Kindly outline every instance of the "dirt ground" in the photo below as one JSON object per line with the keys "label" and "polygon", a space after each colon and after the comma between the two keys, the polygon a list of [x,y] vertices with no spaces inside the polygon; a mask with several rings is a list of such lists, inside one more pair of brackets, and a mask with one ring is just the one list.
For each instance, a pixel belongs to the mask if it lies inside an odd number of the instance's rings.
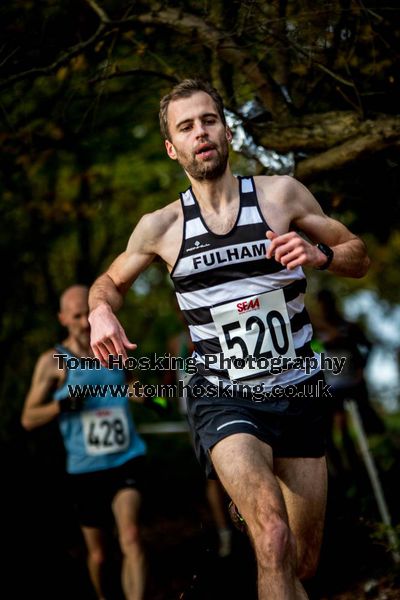
{"label": "dirt ground", "polygon": [[[150,563],[153,563],[153,576],[148,600],[256,600],[257,596],[255,587],[256,575],[252,551],[246,539],[240,534],[235,532],[233,550],[230,557],[221,559],[216,556],[216,539],[212,529],[208,527],[202,532],[191,530],[185,522],[164,524],[162,536],[156,535],[157,525],[146,531],[146,538],[153,551],[150,555]],[[315,581],[307,589],[311,600],[391,600],[400,599],[400,579],[396,577],[388,558],[387,564],[376,570],[374,576],[368,577],[364,571],[353,574],[355,582],[345,581],[338,572],[336,577],[323,563],[322,569]],[[164,536],[164,543],[159,540]],[[176,575],[171,578],[173,571]],[[167,554],[169,559],[165,560]]]}
{"label": "dirt ground", "polygon": [[[253,555],[246,536],[235,531],[231,556],[221,560],[216,553],[216,534],[206,501],[204,480],[186,436],[173,442],[166,436],[156,442],[149,441],[148,483],[144,493],[142,522],[148,563],[148,584],[147,600],[256,600],[256,576]],[[45,600],[95,600],[87,575],[82,539],[64,483],[61,459],[46,440],[40,454],[30,452],[17,437],[14,446],[6,448],[1,454],[2,490],[2,565],[3,599],[8,600],[36,599]],[[308,590],[311,600],[400,600],[400,571],[395,569],[386,545],[382,539],[373,540],[371,534],[378,517],[368,486],[361,476],[357,481],[357,491],[353,496],[334,480],[330,484],[325,534],[318,574]],[[109,600],[123,600],[118,582],[119,556],[115,539],[110,538]],[[398,476],[387,484],[392,491],[392,510],[400,510]]]}

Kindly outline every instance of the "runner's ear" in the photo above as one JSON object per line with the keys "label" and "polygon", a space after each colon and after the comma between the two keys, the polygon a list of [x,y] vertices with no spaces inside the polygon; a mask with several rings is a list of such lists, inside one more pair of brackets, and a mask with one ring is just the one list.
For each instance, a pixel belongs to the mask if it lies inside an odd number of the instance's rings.
{"label": "runner's ear", "polygon": [[67,326],[66,317],[65,319],[65,314],[61,311],[59,312],[58,313],[58,319],[61,325],[65,327]]}
{"label": "runner's ear", "polygon": [[168,156],[173,160],[175,160],[177,159],[177,155],[175,149],[173,145],[169,140],[165,140],[165,145],[167,152]]}

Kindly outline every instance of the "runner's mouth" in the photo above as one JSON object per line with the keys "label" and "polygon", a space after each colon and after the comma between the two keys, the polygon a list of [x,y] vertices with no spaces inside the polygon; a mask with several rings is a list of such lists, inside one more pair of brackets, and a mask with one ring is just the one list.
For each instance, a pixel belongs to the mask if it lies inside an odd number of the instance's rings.
{"label": "runner's mouth", "polygon": [[210,144],[202,144],[195,152],[195,156],[200,156],[205,158],[211,156],[212,152],[216,149],[214,145]]}

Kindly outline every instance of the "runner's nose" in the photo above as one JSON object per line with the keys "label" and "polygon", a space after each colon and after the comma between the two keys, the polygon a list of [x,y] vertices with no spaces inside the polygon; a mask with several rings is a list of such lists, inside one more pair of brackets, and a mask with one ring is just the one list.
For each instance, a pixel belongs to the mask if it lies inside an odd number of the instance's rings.
{"label": "runner's nose", "polygon": [[207,134],[205,126],[202,121],[197,121],[199,122],[195,122],[194,128],[196,137],[197,138],[207,137]]}

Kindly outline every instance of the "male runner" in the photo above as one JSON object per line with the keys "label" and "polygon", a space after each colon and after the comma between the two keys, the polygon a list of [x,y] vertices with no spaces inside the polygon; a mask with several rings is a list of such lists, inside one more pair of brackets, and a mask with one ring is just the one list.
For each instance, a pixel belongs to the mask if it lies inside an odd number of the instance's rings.
{"label": "male runner", "polygon": [[68,329],[68,335],[62,344],[48,350],[38,360],[22,414],[22,425],[29,430],[44,425],[54,419],[58,419],[66,451],[68,479],[88,553],[88,570],[98,598],[104,599],[105,530],[111,524],[110,517],[114,516],[123,557],[122,576],[123,591],[127,600],[143,600],[145,576],[144,556],[138,528],[139,493],[143,456],[146,450],[144,442],[135,431],[127,397],[113,398],[109,392],[103,397],[74,398],[69,393],[68,385],[116,385],[125,383],[124,370],[87,368],[79,359],[93,356],[90,346],[90,329],[88,319],[88,288],[76,285],[67,289],[61,296],[59,317],[60,323]]}
{"label": "male runner", "polygon": [[[180,163],[192,185],[179,199],[153,213],[144,215],[132,233],[127,248],[95,282],[90,293],[91,344],[95,354],[105,363],[109,354],[127,356],[125,351],[134,349],[115,315],[134,280],[158,255],[165,261],[176,290],[178,303],[188,323],[198,363],[198,371],[189,384],[188,411],[198,456],[209,474],[213,468],[244,519],[253,544],[258,566],[258,592],[260,600],[291,600],[308,598],[300,580],[312,576],[317,566],[323,529],[326,493],[326,471],[323,429],[323,398],[317,398],[321,376],[318,366],[298,368],[313,356],[309,343],[313,332],[304,306],[305,278],[302,268],[328,269],[341,276],[363,277],[370,265],[363,242],[340,223],[326,216],[310,192],[295,179],[284,176],[234,177],[227,158],[232,134],[226,125],[221,97],[209,84],[185,79],[160,101],[160,121],[168,156]],[[286,361],[285,368],[275,374],[265,361]],[[268,393],[277,383],[285,388],[274,396],[268,399]],[[247,397],[246,386],[254,391],[253,397]]]}

